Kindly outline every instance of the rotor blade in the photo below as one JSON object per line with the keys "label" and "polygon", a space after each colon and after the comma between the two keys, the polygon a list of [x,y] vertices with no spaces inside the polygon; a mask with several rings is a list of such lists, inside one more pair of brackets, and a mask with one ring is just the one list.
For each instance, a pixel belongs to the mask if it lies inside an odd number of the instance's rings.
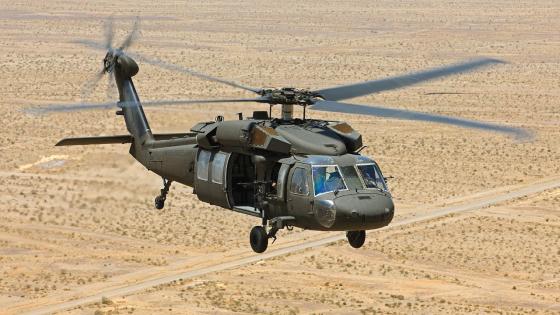
{"label": "rotor blade", "polygon": [[45,107],[32,107],[24,110],[27,112],[34,114],[45,114],[51,112],[70,112],[86,110],[103,109],[111,109],[117,107],[117,102],[113,101],[114,102],[94,103],[85,103],[63,104],[57,104],[49,105]]}
{"label": "rotor blade", "polygon": [[88,99],[91,94],[105,73],[105,69],[103,69],[95,75],[91,80],[83,84],[81,92],[81,99],[84,100]]}
{"label": "rotor blade", "polygon": [[[169,63],[158,59],[145,57],[139,54],[130,52],[126,52],[127,55],[140,61],[172,71],[176,71],[184,73],[206,80],[220,83],[237,88],[243,89],[257,94],[261,93],[262,89],[253,88],[234,82],[223,79],[210,76],[185,67]],[[106,49],[103,45],[93,41],[89,40],[77,40],[72,42],[79,44],[95,49],[99,50],[106,51]]]}
{"label": "rotor blade", "polygon": [[149,101],[141,102],[142,107],[168,106],[166,105],[181,105],[196,104],[219,103],[225,103],[248,102],[265,102],[266,98],[249,98],[247,99],[219,99],[197,100],[171,100]]}
{"label": "rotor blade", "polygon": [[366,95],[413,85],[426,81],[451,75],[476,69],[481,67],[505,62],[496,59],[488,58],[480,58],[474,60],[418,72],[376,80],[353,84],[323,89],[314,91],[319,94],[326,100],[330,100],[337,101]]}
{"label": "rotor blade", "polygon": [[309,108],[321,111],[346,113],[400,119],[407,120],[433,122],[447,124],[462,127],[479,129],[483,130],[503,133],[514,137],[518,140],[528,141],[533,138],[532,134],[526,129],[511,127],[495,124],[446,116],[413,111],[374,106],[370,106],[351,104],[332,101],[319,101]]}
{"label": "rotor blade", "polygon": [[111,100],[116,87],[115,82],[114,76],[114,72],[110,72],[107,76],[108,80],[107,84],[107,88],[106,92],[107,100]]}
{"label": "rotor blade", "polygon": [[105,49],[108,50],[112,49],[113,40],[114,36],[113,23],[113,19],[114,18],[110,17],[105,21],[104,27],[105,35]]}
{"label": "rotor blade", "polygon": [[[110,109],[118,107],[122,108],[136,103],[132,102],[105,102],[103,103],[86,103],[64,104],[56,104],[43,107],[33,107],[26,110],[27,112],[35,114],[43,114],[51,112],[68,112],[99,109]],[[151,107],[173,105],[202,104],[209,103],[227,103],[250,102],[266,102],[266,98],[250,98],[246,99],[213,99],[191,100],[160,100],[140,102],[143,107]]]}
{"label": "rotor blade", "polygon": [[176,71],[188,74],[202,79],[216,82],[228,85],[233,87],[242,89],[250,91],[259,94],[261,90],[255,88],[249,87],[230,81],[219,78],[214,77],[189,69],[185,67],[173,64],[157,59],[149,58],[135,53],[131,53],[127,52],[126,54],[140,61],[172,71]]}
{"label": "rotor blade", "polygon": [[105,46],[105,45],[102,44],[94,41],[83,39],[79,40],[72,41],[70,42],[80,44],[82,45],[91,48],[99,50],[106,51],[107,50]]}
{"label": "rotor blade", "polygon": [[139,18],[137,18],[134,23],[133,28],[132,30],[119,47],[120,50],[123,50],[131,46],[134,41],[138,38],[139,32]]}

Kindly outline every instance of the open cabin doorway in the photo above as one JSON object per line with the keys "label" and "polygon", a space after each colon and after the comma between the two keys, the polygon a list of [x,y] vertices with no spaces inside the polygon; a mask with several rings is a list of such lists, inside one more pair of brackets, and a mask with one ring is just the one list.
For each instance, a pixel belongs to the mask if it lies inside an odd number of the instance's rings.
{"label": "open cabin doorway", "polygon": [[232,153],[230,158],[228,172],[229,172],[228,176],[230,183],[229,187],[231,187],[230,196],[231,205],[235,207],[251,208],[253,211],[255,203],[255,186],[252,184],[255,180],[255,167],[250,155],[239,154],[237,153]]}

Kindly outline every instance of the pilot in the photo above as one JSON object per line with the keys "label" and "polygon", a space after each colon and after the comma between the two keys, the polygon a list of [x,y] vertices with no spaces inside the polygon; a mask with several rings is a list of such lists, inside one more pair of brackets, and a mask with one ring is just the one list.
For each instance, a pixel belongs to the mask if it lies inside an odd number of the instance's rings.
{"label": "pilot", "polygon": [[327,191],[334,191],[339,190],[344,188],[343,182],[339,172],[335,169],[333,171],[329,173],[329,177],[325,185]]}
{"label": "pilot", "polygon": [[363,169],[361,173],[363,176],[364,181],[366,185],[366,188],[372,188],[377,187],[377,183],[375,171],[372,169],[368,167],[367,167]]}
{"label": "pilot", "polygon": [[315,194],[316,195],[320,194],[326,191],[325,183],[326,177],[326,168],[324,167],[316,167],[314,168],[313,169],[313,175]]}

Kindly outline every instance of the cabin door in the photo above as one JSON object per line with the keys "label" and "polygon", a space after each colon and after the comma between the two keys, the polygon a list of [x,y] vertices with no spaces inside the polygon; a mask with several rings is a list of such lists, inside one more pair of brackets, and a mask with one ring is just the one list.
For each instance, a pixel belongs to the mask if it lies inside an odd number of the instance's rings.
{"label": "cabin door", "polygon": [[211,151],[200,149],[197,155],[195,179],[195,190],[197,195],[200,200],[208,203],[226,208],[231,208],[231,207],[228,201],[227,190],[227,184],[226,175],[227,165],[230,157],[229,153],[218,151]]}

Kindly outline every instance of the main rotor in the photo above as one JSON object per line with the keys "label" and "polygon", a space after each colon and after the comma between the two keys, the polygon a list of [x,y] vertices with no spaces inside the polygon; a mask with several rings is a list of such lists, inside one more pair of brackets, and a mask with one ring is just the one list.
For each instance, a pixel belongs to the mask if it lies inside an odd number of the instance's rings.
{"label": "main rotor", "polygon": [[[126,48],[130,47],[138,36],[138,21],[136,21],[132,30],[119,47],[113,48],[113,21],[111,17],[105,24],[105,42],[101,43],[85,40],[76,41],[77,43],[106,52],[103,62],[103,68],[91,81],[86,84],[86,91],[91,92],[104,74],[108,74],[110,83],[114,82],[115,69],[119,67],[130,69],[121,73],[126,76],[133,76],[139,70],[135,60],[163,68],[168,70],[180,72],[206,80],[223,84],[251,92],[259,96],[253,98],[231,99],[173,100],[143,101],[142,106],[182,105],[191,104],[255,102],[282,106],[282,120],[292,120],[294,106],[303,106],[305,119],[305,108],[321,111],[364,115],[388,118],[441,123],[463,127],[503,133],[513,136],[518,139],[526,140],[532,137],[531,133],[524,129],[465,119],[380,106],[373,106],[345,103],[339,101],[415,85],[420,83],[493,65],[505,63],[497,59],[491,58],[480,58],[441,67],[375,80],[315,90],[290,87],[274,88],[255,88],[225,79],[215,77],[184,67],[135,53],[125,52]],[[34,110],[37,112],[64,111],[72,111],[111,108],[115,106],[115,101],[106,103],[90,104],[85,103],[56,105]],[[126,103],[120,102],[119,107],[126,106]],[[82,100],[87,93],[82,93]]]}

